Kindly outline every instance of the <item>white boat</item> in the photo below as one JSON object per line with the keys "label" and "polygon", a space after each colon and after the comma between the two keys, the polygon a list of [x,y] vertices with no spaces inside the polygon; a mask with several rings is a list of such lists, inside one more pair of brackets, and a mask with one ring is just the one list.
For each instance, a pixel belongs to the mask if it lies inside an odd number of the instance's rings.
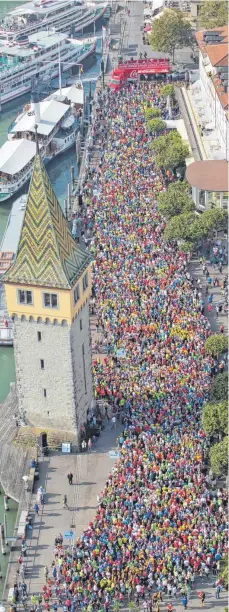
{"label": "white boat", "polygon": [[4,287],[3,283],[1,282],[1,278],[8,269],[15,257],[17,250],[27,203],[28,194],[26,194],[17,199],[13,204],[7,223],[0,248],[0,345],[9,346],[13,344],[13,326],[12,321],[7,312]]}
{"label": "white boat", "polygon": [[79,40],[67,38],[65,34],[42,31],[29,37],[27,43],[22,47],[15,43],[6,44],[0,42],[0,105],[10,101],[26,93],[35,87],[38,80],[51,80],[59,74],[59,67],[60,63],[63,72],[75,65],[80,65],[82,61],[96,50],[96,38],[94,37]]}
{"label": "white boat", "polygon": [[80,128],[81,117],[83,113],[84,101],[84,93],[82,85],[78,84],[70,87],[62,88],[41,102],[39,102],[35,94],[33,94],[31,104],[27,104],[24,109],[10,126],[8,133],[8,140],[0,149],[0,203],[8,199],[17,193],[27,182],[30,178],[33,166],[36,151],[35,136],[35,124],[37,130],[40,154],[46,164],[60,154],[74,145]]}
{"label": "white boat", "polygon": [[65,32],[69,34],[81,31],[101,18],[108,9],[108,1],[95,0],[94,2],[90,0],[33,0],[17,7],[6,16],[0,28],[0,38],[10,41],[17,40],[19,44],[23,45],[28,36],[41,30],[53,28],[58,32]]}

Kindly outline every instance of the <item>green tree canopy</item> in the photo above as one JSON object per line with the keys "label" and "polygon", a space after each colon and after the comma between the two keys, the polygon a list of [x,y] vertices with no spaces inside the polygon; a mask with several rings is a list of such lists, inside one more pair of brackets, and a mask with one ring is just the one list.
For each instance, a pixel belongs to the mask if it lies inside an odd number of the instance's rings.
{"label": "green tree canopy", "polygon": [[179,215],[172,217],[167,224],[165,229],[164,236],[166,240],[186,240],[189,238],[190,228],[194,221],[196,215],[192,212],[186,212]]}
{"label": "green tree canopy", "polygon": [[225,436],[223,440],[222,441],[218,443],[213,445],[210,450],[210,461],[212,470],[216,475],[221,476],[227,473],[228,465],[228,436]]}
{"label": "green tree canopy", "polygon": [[225,372],[224,373],[218,374],[214,379],[211,391],[211,396],[212,400],[218,401],[226,399],[228,399],[228,374],[229,373]]}
{"label": "green tree canopy", "polygon": [[160,109],[156,107],[150,107],[145,110],[145,117],[147,121],[148,121],[155,118],[160,117],[161,117],[161,109]]}
{"label": "green tree canopy", "polygon": [[189,155],[189,149],[188,145],[184,144],[180,135],[176,130],[171,130],[167,135],[156,138],[152,145],[152,149],[155,154],[155,162],[158,167],[163,167],[167,169],[174,169],[184,164],[185,160]]}
{"label": "green tree canopy", "polygon": [[198,19],[201,27],[209,29],[217,27],[222,27],[228,23],[228,2],[223,0],[219,0],[215,1],[211,0],[204,0],[200,7]]}
{"label": "green tree canopy", "polygon": [[228,220],[228,216],[227,211],[217,208],[206,211],[202,214],[197,217],[193,225],[192,230],[192,234],[190,237],[195,240],[200,239],[207,238],[213,230],[222,229],[226,229]]}
{"label": "green tree canopy", "polygon": [[190,23],[186,21],[181,11],[167,9],[159,19],[153,22],[150,40],[153,50],[154,50],[171,54],[174,60],[175,50],[185,46],[192,46],[192,32]]}
{"label": "green tree canopy", "polygon": [[203,412],[203,428],[206,434],[212,436],[217,436],[222,435],[227,433],[228,429],[228,404],[227,400],[215,403],[208,403],[204,405]]}
{"label": "green tree canopy", "polygon": [[213,334],[206,339],[205,346],[206,352],[210,355],[217,357],[221,354],[227,351],[228,345],[228,338],[222,334]]}
{"label": "green tree canopy", "polygon": [[[187,215],[184,213],[174,217],[168,222],[165,232],[166,239],[175,239],[179,240],[181,239],[195,243],[201,239],[208,237],[214,229],[227,227],[227,212],[219,209],[213,209],[205,212],[200,215],[194,214],[195,213]],[[156,160],[159,155],[163,156],[162,153],[156,155]],[[171,235],[174,231],[174,237]]]}
{"label": "green tree canopy", "polygon": [[152,133],[157,134],[164,131],[166,128],[166,124],[163,120],[159,118],[154,118],[156,119],[150,119],[147,124],[147,126],[151,134]]}
{"label": "green tree canopy", "polygon": [[161,89],[160,92],[162,96],[166,97],[170,96],[172,98],[176,97],[175,96],[175,90],[173,85],[171,84],[166,84],[168,85],[164,85]]}
{"label": "green tree canopy", "polygon": [[184,182],[178,181],[169,185],[167,191],[160,193],[158,199],[158,211],[168,219],[176,215],[186,212],[192,212],[195,208],[194,202],[189,194],[190,189],[188,183]]}
{"label": "green tree canopy", "polygon": [[[228,577],[229,573],[228,569],[228,555],[226,555],[225,559],[223,559],[222,563],[220,576],[223,578],[224,587],[227,589],[228,589]],[[224,612],[228,612],[228,608],[224,608]]]}

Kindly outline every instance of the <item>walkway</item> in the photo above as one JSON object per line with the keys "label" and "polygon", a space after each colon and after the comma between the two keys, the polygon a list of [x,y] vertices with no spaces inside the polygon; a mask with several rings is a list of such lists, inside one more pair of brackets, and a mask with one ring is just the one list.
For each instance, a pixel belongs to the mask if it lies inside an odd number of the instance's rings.
{"label": "walkway", "polygon": [[[114,459],[110,459],[109,452],[116,449],[116,440],[122,426],[118,424],[117,429],[111,431],[105,430],[101,435],[94,449],[88,453],[77,455],[64,455],[52,453],[40,462],[40,478],[37,488],[42,485],[46,490],[44,507],[40,507],[39,515],[35,517],[33,528],[28,544],[26,581],[30,593],[37,593],[41,591],[44,583],[44,573],[43,569],[46,564],[50,567],[53,559],[53,546],[55,536],[73,529],[77,537],[81,535],[83,531],[94,517],[97,506],[97,495],[101,493],[106,481],[109,472],[114,465]],[[70,470],[73,474],[73,485],[69,486],[67,476]],[[62,499],[65,494],[67,495],[68,509],[63,509]],[[36,495],[33,495],[32,506],[36,501]],[[69,544],[71,540],[65,539],[65,545]]]}

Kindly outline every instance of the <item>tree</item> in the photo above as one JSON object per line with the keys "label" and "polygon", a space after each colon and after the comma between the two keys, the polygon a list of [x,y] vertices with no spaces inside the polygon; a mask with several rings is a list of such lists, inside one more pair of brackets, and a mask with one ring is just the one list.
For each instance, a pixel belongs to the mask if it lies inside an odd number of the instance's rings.
{"label": "tree", "polygon": [[185,213],[172,217],[167,224],[164,232],[164,236],[166,240],[186,240],[189,238],[190,228],[194,220],[195,216],[193,212],[185,212]]}
{"label": "tree", "polygon": [[119,612],[120,608],[120,602],[117,600],[115,600],[113,606],[113,611],[115,612]]}
{"label": "tree", "polygon": [[163,167],[167,169],[174,169],[181,166],[185,163],[185,159],[189,156],[189,149],[188,145],[184,144],[180,135],[176,130],[172,130],[168,135],[157,138],[152,144],[152,148],[155,155],[155,162],[158,167]]}
{"label": "tree", "polygon": [[168,85],[164,85],[161,89],[161,94],[162,96],[167,98],[169,95],[172,98],[176,97],[175,96],[175,90],[173,85],[171,84],[166,84]]}
{"label": "tree", "polygon": [[205,346],[206,352],[210,355],[218,358],[220,354],[221,354],[227,351],[228,345],[228,338],[222,334],[213,334],[206,339]]}
{"label": "tree", "polygon": [[222,1],[204,0],[205,1],[201,4],[198,19],[199,23],[201,27],[209,29],[217,27],[222,27],[228,23],[228,5],[227,1],[221,0]]}
{"label": "tree", "polygon": [[175,50],[185,46],[187,47],[192,46],[192,32],[190,23],[186,21],[181,11],[167,9],[161,17],[153,22],[150,40],[153,50],[154,50],[171,54],[174,62]]}
{"label": "tree", "polygon": [[208,403],[204,405],[203,411],[203,415],[202,419],[203,423],[203,428],[206,434],[210,436],[222,436],[227,433],[228,427],[228,405],[227,400],[222,402],[214,403]]}
{"label": "tree", "polygon": [[[227,589],[228,589],[228,573],[229,575],[228,568],[228,555],[226,555],[225,559],[222,560],[222,567],[221,571],[220,576],[223,580],[224,587]],[[224,612],[228,612],[228,608],[224,608]]]}
{"label": "tree", "polygon": [[210,461],[212,470],[216,475],[221,476],[227,473],[228,463],[228,436],[225,436],[223,440],[220,442],[216,444],[214,444],[210,450]]}
{"label": "tree", "polygon": [[194,243],[193,243],[190,241],[184,240],[186,241],[181,241],[180,245],[179,246],[179,250],[184,252],[185,253],[192,253],[192,252],[194,248]]}
{"label": "tree", "polygon": [[226,229],[228,220],[228,215],[226,210],[221,210],[217,208],[206,211],[202,214],[197,217],[193,225],[192,230],[192,236],[191,236],[194,240],[206,238],[215,230],[220,229]]}
{"label": "tree", "polygon": [[225,372],[217,375],[214,379],[211,391],[211,396],[212,400],[220,401],[221,400],[228,399],[228,374],[229,373]]}
{"label": "tree", "polygon": [[147,127],[148,127],[150,133],[157,134],[164,131],[166,128],[166,124],[163,120],[159,118],[154,118],[156,119],[150,119],[152,120],[148,121]]}
{"label": "tree", "polygon": [[156,107],[150,107],[152,108],[147,108],[145,111],[145,117],[147,121],[148,121],[157,117],[161,117],[161,109],[160,109]]}
{"label": "tree", "polygon": [[167,191],[160,193],[158,199],[158,209],[160,213],[168,219],[176,215],[186,212],[190,212],[195,209],[195,205],[192,199],[189,194],[190,189],[188,183],[179,181],[169,184]]}
{"label": "tree", "polygon": [[130,601],[128,604],[129,611],[131,612],[135,612],[137,610],[137,606],[135,602],[134,601]]}

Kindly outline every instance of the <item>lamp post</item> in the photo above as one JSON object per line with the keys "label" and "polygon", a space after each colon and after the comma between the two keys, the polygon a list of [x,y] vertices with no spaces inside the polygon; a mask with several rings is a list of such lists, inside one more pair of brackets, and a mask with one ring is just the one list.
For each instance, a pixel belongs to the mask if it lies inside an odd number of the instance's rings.
{"label": "lamp post", "polygon": [[104,90],[104,61],[102,58],[101,62],[101,66],[102,80],[102,86]]}

